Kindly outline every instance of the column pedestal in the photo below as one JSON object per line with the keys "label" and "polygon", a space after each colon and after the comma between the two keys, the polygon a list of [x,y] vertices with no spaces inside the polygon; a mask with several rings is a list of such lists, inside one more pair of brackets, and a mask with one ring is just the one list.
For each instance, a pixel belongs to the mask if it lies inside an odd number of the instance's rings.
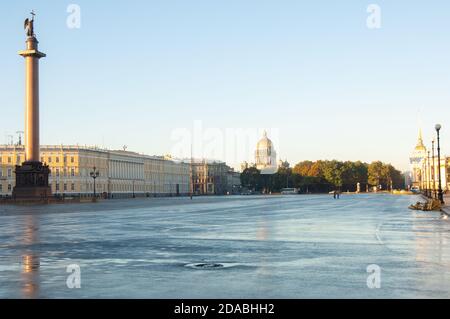
{"label": "column pedestal", "polygon": [[17,165],[15,170],[16,178],[16,185],[13,191],[13,199],[32,200],[47,200],[51,195],[51,189],[48,183],[50,170],[48,166],[44,165],[40,162],[24,162],[21,166]]}

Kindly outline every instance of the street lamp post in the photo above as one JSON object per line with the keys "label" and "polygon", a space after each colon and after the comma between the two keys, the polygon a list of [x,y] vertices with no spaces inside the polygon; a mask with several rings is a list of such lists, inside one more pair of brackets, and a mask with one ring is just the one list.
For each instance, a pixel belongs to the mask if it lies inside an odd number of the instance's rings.
{"label": "street lamp post", "polygon": [[133,190],[132,197],[135,198],[136,197],[135,194],[135,181],[134,179],[132,183],[133,185]]}
{"label": "street lamp post", "polygon": [[425,190],[425,177],[426,173],[425,168],[426,166],[424,162],[422,162],[421,179],[421,188],[422,194],[426,195]]}
{"label": "street lamp post", "polygon": [[90,172],[90,176],[93,178],[94,184],[93,183],[94,189],[93,188],[94,195],[93,193],[94,197],[95,200],[96,196],[96,178],[100,177],[99,176],[99,172],[95,166],[93,167],[93,171]]}
{"label": "street lamp post", "polygon": [[433,138],[432,143],[432,174],[433,192],[434,198],[436,198],[436,192],[435,171],[435,150],[434,143],[435,145],[435,141]]}
{"label": "street lamp post", "polygon": [[440,134],[441,126],[440,124],[436,124],[435,128],[437,133],[437,138],[438,162],[438,176],[439,180],[438,187],[438,198],[442,204],[444,204],[443,193],[441,179],[441,171],[440,152]]}
{"label": "street lamp post", "polygon": [[427,180],[428,178],[427,187],[427,195],[430,199],[432,197],[431,188],[431,172],[430,155],[430,151],[428,151],[427,163],[428,165],[428,171]]}
{"label": "street lamp post", "polygon": [[424,187],[424,194],[426,197],[428,193],[427,182],[427,175],[428,177],[427,164],[425,160],[423,161],[424,173],[423,181]]}

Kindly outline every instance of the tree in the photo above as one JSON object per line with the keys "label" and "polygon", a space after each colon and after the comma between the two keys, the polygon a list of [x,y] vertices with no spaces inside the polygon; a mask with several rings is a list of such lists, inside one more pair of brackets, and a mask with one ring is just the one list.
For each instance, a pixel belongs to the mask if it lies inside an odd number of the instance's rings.
{"label": "tree", "polygon": [[241,183],[244,187],[248,187],[249,189],[258,190],[262,187],[262,183],[261,172],[255,167],[249,167],[244,170],[240,175]]}
{"label": "tree", "polygon": [[389,190],[391,187],[395,189],[401,189],[405,187],[404,179],[402,173],[396,169],[390,164],[386,165],[386,170],[388,175],[387,178],[389,184],[388,186]]}
{"label": "tree", "polygon": [[368,169],[368,181],[369,185],[378,187],[380,184],[381,186],[385,177],[385,168],[384,164],[380,161],[376,161],[369,164]]}
{"label": "tree", "polygon": [[311,169],[314,163],[315,162],[309,161],[305,161],[297,163],[293,169],[293,173],[296,174],[303,176],[312,176],[311,173]]}
{"label": "tree", "polygon": [[323,168],[324,162],[319,160],[319,161],[314,162],[309,171],[309,174],[306,176],[317,177],[323,177]]}
{"label": "tree", "polygon": [[323,162],[322,167],[323,176],[327,182],[334,186],[336,188],[341,188],[343,184],[342,174],[343,172],[343,167],[344,167],[343,163],[335,160],[331,161],[329,161]]}
{"label": "tree", "polygon": [[392,188],[404,188],[404,180],[401,172],[396,169],[390,164],[385,164],[379,161],[370,164],[368,169],[369,179],[369,184],[375,186],[379,186],[381,185],[383,189],[388,190]]}
{"label": "tree", "polygon": [[284,188],[291,187],[293,187],[293,174],[291,169],[289,168],[284,167],[280,167],[277,172],[276,174],[272,175],[271,184],[271,190],[276,192],[280,191]]}
{"label": "tree", "polygon": [[367,185],[368,173],[368,164],[360,162],[362,161],[353,162],[348,161],[343,163],[342,174],[343,188],[350,191],[357,191],[357,185],[359,182],[361,186]]}
{"label": "tree", "polygon": [[274,192],[278,192],[284,188],[289,187],[299,188],[302,193],[319,193],[328,192],[334,189],[341,189],[351,191],[356,191],[358,182],[363,190],[366,185],[378,186],[382,185],[383,189],[398,188],[404,188],[404,180],[401,172],[397,170],[390,164],[385,164],[379,161],[373,162],[369,164],[358,161],[354,162],[348,161],[344,162],[333,160],[331,161],[306,161],[300,162],[292,169],[284,167],[280,167],[275,175],[262,175],[260,171],[253,167],[246,169],[241,175],[241,181],[243,186],[259,191]]}

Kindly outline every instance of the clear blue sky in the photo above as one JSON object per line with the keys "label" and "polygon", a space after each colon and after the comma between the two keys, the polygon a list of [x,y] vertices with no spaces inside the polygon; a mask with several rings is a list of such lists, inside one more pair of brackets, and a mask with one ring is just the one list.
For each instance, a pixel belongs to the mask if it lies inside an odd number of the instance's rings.
{"label": "clear blue sky", "polygon": [[[178,128],[192,128],[195,120],[202,120],[204,127],[222,128],[279,128],[278,153],[292,163],[307,159],[382,160],[407,170],[409,155],[416,142],[420,109],[425,141],[429,144],[435,122],[442,123],[443,153],[450,153],[450,3],[446,1],[321,1],[210,0],[130,1],[3,1],[0,5],[0,69],[1,141],[5,142],[4,134],[23,129],[24,64],[17,51],[24,47],[23,21],[32,8],[37,12],[36,29],[41,49],[49,56],[41,62],[41,144],[95,144],[115,148],[128,144],[128,149],[149,154],[166,154],[173,148],[172,132]],[[382,9],[382,28],[374,31],[366,27],[367,5],[377,3]],[[71,2],[81,6],[81,29],[68,29],[66,8]]]}

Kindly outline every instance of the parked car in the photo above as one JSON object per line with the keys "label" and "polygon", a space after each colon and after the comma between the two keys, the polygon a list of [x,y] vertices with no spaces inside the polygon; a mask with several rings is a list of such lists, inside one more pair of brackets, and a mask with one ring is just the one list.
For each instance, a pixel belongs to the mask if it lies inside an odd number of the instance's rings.
{"label": "parked car", "polygon": [[420,193],[420,188],[418,186],[414,186],[410,188],[412,189],[411,190],[412,192],[418,194],[416,193]]}

